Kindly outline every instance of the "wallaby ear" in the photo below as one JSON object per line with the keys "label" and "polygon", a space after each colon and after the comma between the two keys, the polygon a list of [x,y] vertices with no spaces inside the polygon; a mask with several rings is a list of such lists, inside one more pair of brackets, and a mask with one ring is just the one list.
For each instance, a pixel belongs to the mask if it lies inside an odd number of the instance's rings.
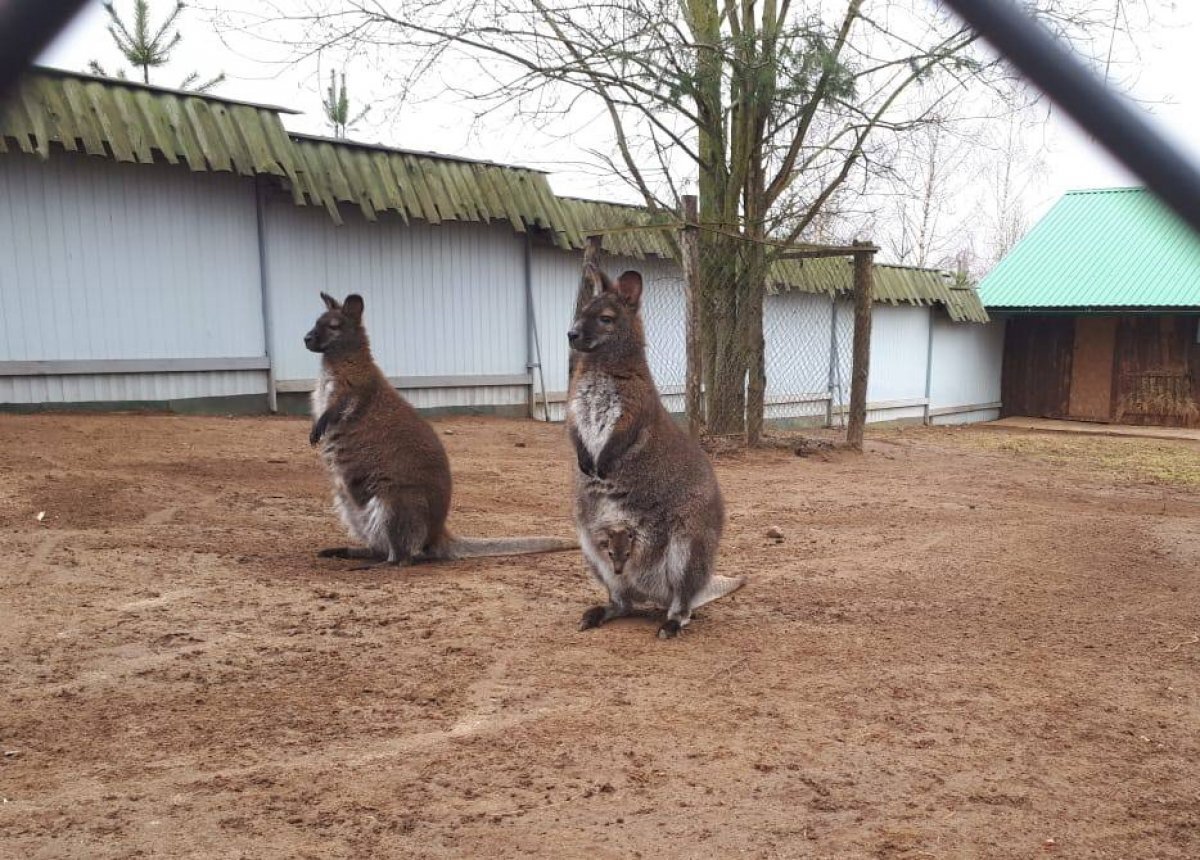
{"label": "wallaby ear", "polygon": [[362,318],[364,307],[364,302],[362,297],[357,294],[350,294],[345,300],[342,307],[344,314],[357,320]]}
{"label": "wallaby ear", "polygon": [[320,295],[328,311],[329,310],[338,310],[341,306],[339,302],[327,293],[321,291]]}
{"label": "wallaby ear", "polygon": [[636,310],[639,305],[643,287],[643,280],[640,273],[632,269],[621,274],[615,285],[611,286],[611,290],[626,304]]}

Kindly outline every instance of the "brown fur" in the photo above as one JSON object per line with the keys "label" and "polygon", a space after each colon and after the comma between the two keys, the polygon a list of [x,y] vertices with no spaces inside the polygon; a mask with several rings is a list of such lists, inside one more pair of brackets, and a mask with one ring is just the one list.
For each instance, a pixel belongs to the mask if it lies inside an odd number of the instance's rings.
{"label": "brown fur", "polygon": [[367,545],[365,549],[342,547],[321,551],[325,557],[370,558],[397,566],[418,560],[518,554],[576,548],[575,542],[549,538],[470,539],[453,537],[445,527],[453,489],[448,458],[437,433],[395,389],[374,362],[362,319],[363,299],[351,294],[343,304],[322,293],[327,308],[304,339],[309,350],[322,353],[322,372],[313,395],[313,423],[309,441],[319,447],[333,478],[335,504],[351,536]]}
{"label": "brown fur", "polygon": [[[568,429],[576,454],[576,521],[585,556],[594,577],[609,590],[610,602],[587,612],[580,626],[589,628],[631,611],[634,601],[647,600],[669,611],[659,636],[671,637],[690,621],[691,610],[711,594],[715,558],[724,523],[723,501],[711,464],[699,445],[674,422],[662,405],[646,361],[642,323],[638,313],[642,281],[638,272],[625,272],[615,285],[596,272],[602,291],[586,306],[569,335],[577,355],[568,398]],[[630,528],[637,539],[619,577],[592,537],[599,533],[610,533],[613,528]]]}

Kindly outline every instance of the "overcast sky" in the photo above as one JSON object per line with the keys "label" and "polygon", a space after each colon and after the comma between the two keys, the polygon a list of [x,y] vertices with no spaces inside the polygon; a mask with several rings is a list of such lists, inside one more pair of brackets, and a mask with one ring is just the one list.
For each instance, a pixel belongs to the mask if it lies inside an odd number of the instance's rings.
{"label": "overcast sky", "polygon": [[[574,133],[567,139],[552,140],[495,122],[472,126],[470,109],[444,96],[433,103],[406,106],[400,114],[383,104],[350,136],[398,146],[535,166],[550,171],[557,192],[591,197],[632,199],[624,188],[598,174],[587,152],[587,133]],[[230,41],[216,35],[203,10],[187,10],[182,20],[184,39],[167,69],[155,71],[154,83],[174,87],[193,68],[207,75],[223,69],[228,79],[215,91],[224,96],[293,107],[305,114],[284,120],[291,129],[328,134],[321,117],[318,66],[315,58],[294,66],[262,61],[280,52],[246,39]],[[1175,7],[1163,1],[1163,19],[1155,30],[1141,35],[1141,58],[1130,57],[1118,73],[1131,82],[1131,92],[1148,107],[1156,123],[1200,163],[1200,9],[1194,0]],[[1047,121],[1030,132],[1033,141],[1045,147],[1045,178],[1027,201],[1030,215],[1036,218],[1067,189],[1131,185],[1136,182],[1056,111],[1050,110]],[[84,71],[89,60],[96,59],[111,68],[118,66],[115,50],[106,32],[107,17],[99,0],[94,0],[42,58],[44,64]],[[351,91],[367,97],[381,96],[382,78],[368,64],[350,65]],[[165,0],[151,4],[160,12],[171,5]],[[237,5],[237,1],[208,0],[218,6]],[[327,75],[331,58],[326,57],[323,74]],[[586,129],[588,116],[577,124]]]}

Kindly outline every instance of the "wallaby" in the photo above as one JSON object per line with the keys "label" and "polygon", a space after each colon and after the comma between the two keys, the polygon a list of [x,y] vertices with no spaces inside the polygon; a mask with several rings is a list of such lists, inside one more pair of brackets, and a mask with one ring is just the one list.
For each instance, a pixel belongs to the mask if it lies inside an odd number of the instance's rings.
{"label": "wallaby", "polygon": [[[592,575],[609,592],[609,604],[590,608],[582,617],[580,629],[589,629],[632,612],[635,601],[647,601],[667,610],[667,617],[657,633],[661,639],[675,636],[690,620],[693,609],[742,587],[746,578],[714,576],[713,569],[724,522],[723,500],[711,464],[697,442],[677,426],[662,405],[648,367],[639,308],[643,282],[639,272],[627,271],[614,284],[596,269],[590,274],[601,288],[570,329],[568,337],[576,358],[568,393],[567,424],[577,460],[575,514],[582,549]],[[613,535],[625,531],[614,554]],[[608,535],[607,546],[597,544],[597,535]]]}
{"label": "wallaby", "polygon": [[326,309],[303,339],[308,350],[322,354],[322,370],[312,397],[311,445],[320,445],[321,454],[333,477],[335,508],[352,538],[366,546],[323,549],[318,556],[369,560],[397,566],[424,560],[443,560],[577,549],[577,542],[547,537],[476,539],[455,537],[446,530],[452,486],[448,457],[435,431],[388,381],[373,359],[363,321],[364,301],[359,295],[349,295],[343,304],[321,292]]}
{"label": "wallaby", "polygon": [[633,550],[634,535],[629,527],[606,527],[593,533],[592,538],[594,544],[597,548],[608,556],[615,576],[619,577],[623,575],[625,565]]}

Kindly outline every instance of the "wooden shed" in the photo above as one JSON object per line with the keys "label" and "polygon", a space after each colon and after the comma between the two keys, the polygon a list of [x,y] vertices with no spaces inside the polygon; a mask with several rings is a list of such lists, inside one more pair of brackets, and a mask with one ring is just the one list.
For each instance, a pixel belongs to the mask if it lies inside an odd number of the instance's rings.
{"label": "wooden shed", "polygon": [[1144,188],[1068,192],[983,281],[979,289],[988,312],[1007,319],[1002,372],[1002,415],[1059,418],[1102,422],[1200,427],[1200,241]]}

